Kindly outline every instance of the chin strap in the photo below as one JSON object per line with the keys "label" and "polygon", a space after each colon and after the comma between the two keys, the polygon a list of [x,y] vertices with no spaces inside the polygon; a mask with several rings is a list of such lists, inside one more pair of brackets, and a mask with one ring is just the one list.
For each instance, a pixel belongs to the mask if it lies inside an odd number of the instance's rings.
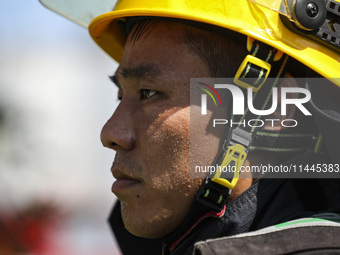
{"label": "chin strap", "polygon": [[[240,170],[246,158],[249,151],[260,150],[275,152],[290,152],[304,149],[311,144],[311,140],[316,139],[315,135],[309,134],[291,134],[282,132],[268,131],[259,128],[258,122],[261,121],[261,116],[256,115],[247,109],[242,117],[236,120],[239,126],[231,130],[226,136],[225,142],[217,161],[218,168],[215,173],[210,173],[206,178],[196,196],[196,200],[203,205],[212,209],[217,212],[221,211],[228,200],[233,188],[235,187],[239,178]],[[253,96],[253,105],[255,109],[266,109],[272,96],[272,88],[277,87],[280,78],[284,76],[285,72],[285,67],[288,60],[288,56],[278,50],[258,41],[248,38],[247,47],[250,54],[244,59],[237,72],[234,79],[234,83],[245,89],[250,88],[255,92]],[[256,120],[254,126],[246,126],[244,121],[249,119]]]}
{"label": "chin strap", "polygon": [[214,174],[207,177],[204,182],[201,186],[196,196],[197,201],[205,206],[210,208],[217,212],[221,211],[228,200],[232,190],[236,186],[239,176],[239,172],[247,156],[249,146],[251,142],[251,137],[249,133],[239,128],[236,128],[231,132],[229,144],[224,154],[222,162],[219,169]]}

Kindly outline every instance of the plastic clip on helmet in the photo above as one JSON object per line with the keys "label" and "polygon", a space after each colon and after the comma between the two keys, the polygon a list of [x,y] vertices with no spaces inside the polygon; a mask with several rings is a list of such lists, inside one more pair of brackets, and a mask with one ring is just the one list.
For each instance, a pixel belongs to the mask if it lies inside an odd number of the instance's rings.
{"label": "plastic clip on helmet", "polygon": [[[255,0],[218,0],[208,1],[202,0],[152,1],[122,0],[117,2],[113,11],[99,16],[92,21],[89,26],[89,32],[96,43],[107,53],[117,61],[121,60],[126,37],[119,24],[127,18],[143,16],[172,18],[210,24],[240,33],[248,37],[248,49],[254,56],[253,42],[256,41],[262,50],[267,51],[268,59],[263,59],[248,55],[236,75],[235,83],[244,87],[252,87],[257,90],[261,87],[244,84],[240,78],[247,65],[259,66],[259,71],[255,76],[265,72],[267,76],[263,77],[263,83],[271,71],[271,64],[275,61],[282,61],[275,73],[280,77],[285,60],[281,57],[283,53],[297,60],[338,86],[340,86],[340,29],[340,2],[332,0],[271,0],[267,1]],[[198,200],[217,211],[222,210],[232,188],[236,185],[238,177],[237,171],[231,180],[218,172],[214,175],[207,178],[197,196]],[[239,170],[245,159],[255,130],[245,130],[241,128],[235,128],[228,137],[229,147],[223,154],[221,165],[234,165]],[[329,151],[334,160],[338,160],[338,155],[340,141],[336,142],[334,135],[340,127],[339,107],[330,115],[313,104],[315,115],[320,124],[319,128]],[[335,127],[331,132],[322,123]],[[260,92],[267,97],[269,87],[266,92]],[[324,88],[317,88],[322,92]]]}

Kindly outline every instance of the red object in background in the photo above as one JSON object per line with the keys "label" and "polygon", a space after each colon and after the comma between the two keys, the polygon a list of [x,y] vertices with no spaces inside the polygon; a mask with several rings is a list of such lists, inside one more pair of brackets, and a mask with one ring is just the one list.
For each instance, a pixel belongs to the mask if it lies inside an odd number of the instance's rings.
{"label": "red object in background", "polygon": [[57,210],[52,206],[44,204],[33,204],[28,208],[22,211],[9,214],[0,214],[0,254],[3,255],[25,254],[25,253],[37,255],[48,255],[61,254],[55,246],[50,238],[50,234],[57,230],[57,224],[61,219],[61,217]]}

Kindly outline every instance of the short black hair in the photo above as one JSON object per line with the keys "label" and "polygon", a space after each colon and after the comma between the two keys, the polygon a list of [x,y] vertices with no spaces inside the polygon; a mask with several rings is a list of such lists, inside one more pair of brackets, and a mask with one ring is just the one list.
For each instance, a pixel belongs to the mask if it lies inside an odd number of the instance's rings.
{"label": "short black hair", "polygon": [[133,17],[127,19],[121,26],[126,36],[130,34],[131,30],[130,42],[134,43],[143,37],[146,37],[151,31],[155,24],[162,22],[173,22],[186,24],[192,27],[194,29],[185,29],[183,36],[184,42],[187,44],[190,51],[195,54],[203,61],[206,63],[211,76],[217,78],[230,77],[234,77],[239,66],[248,53],[246,49],[246,38],[245,36],[227,29],[208,24],[186,20],[160,17]]}
{"label": "short black hair", "polygon": [[241,44],[237,41],[230,38],[225,35],[218,34],[213,31],[204,30],[200,29],[191,29],[193,30],[186,29],[184,35],[184,39],[189,48],[190,51],[194,53],[202,59],[207,65],[209,69],[211,76],[215,78],[234,77],[241,63],[248,53],[245,46]]}
{"label": "short black hair", "polygon": [[[138,41],[142,36],[146,36],[151,31],[153,26],[160,22],[174,22],[187,24],[195,29],[185,29],[183,38],[188,46],[190,51],[197,55],[203,61],[207,64],[211,77],[218,78],[230,78],[234,77],[241,63],[248,53],[246,46],[247,37],[246,36],[231,30],[213,25],[194,21],[174,18],[162,17],[155,17],[144,16],[140,17],[129,17],[124,21],[119,23],[126,36],[130,33],[133,27],[136,26],[131,37],[131,41],[134,42]],[[292,74],[293,77],[306,77],[309,69],[304,65],[298,61],[290,57],[286,66],[286,71]]]}

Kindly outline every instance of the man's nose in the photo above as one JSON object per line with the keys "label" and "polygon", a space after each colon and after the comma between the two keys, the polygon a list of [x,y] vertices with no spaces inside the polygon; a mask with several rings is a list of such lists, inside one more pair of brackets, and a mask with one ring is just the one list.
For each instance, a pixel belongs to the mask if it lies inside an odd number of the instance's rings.
{"label": "man's nose", "polygon": [[101,141],[104,146],[115,150],[119,150],[121,149],[126,150],[130,150],[134,148],[135,144],[135,138],[136,140],[133,122],[133,115],[132,117],[133,111],[132,106],[122,101],[114,113],[111,117],[106,123],[103,127],[101,133]]}

